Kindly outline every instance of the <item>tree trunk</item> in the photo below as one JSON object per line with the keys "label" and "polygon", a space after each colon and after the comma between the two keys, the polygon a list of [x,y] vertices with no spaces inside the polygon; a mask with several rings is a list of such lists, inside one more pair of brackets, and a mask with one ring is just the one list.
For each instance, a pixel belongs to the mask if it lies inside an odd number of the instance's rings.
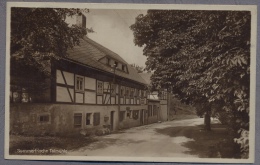
{"label": "tree trunk", "polygon": [[209,113],[209,111],[207,111],[204,117],[204,129],[207,131],[211,131],[211,121]]}

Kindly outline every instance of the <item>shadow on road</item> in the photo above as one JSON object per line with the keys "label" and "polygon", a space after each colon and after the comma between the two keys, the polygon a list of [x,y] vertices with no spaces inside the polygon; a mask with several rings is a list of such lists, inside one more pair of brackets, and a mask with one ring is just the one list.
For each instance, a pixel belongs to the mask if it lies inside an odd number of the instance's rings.
{"label": "shadow on road", "polygon": [[[86,147],[90,150],[94,150],[103,149],[113,145],[114,146],[120,147],[121,146],[134,143],[136,144],[144,142],[144,140],[138,140],[124,139],[108,138],[104,138],[97,140],[97,142],[91,144]],[[87,149],[83,147],[83,151],[85,149]]]}
{"label": "shadow on road", "polygon": [[156,132],[162,134],[170,136],[175,138],[178,137],[184,137],[191,139],[191,140],[180,142],[183,146],[189,149],[189,151],[184,152],[191,155],[197,155],[202,158],[240,158],[239,155],[239,146],[233,142],[233,140],[232,136],[228,130],[224,125],[220,124],[212,124],[212,131],[204,131],[204,125],[191,126],[187,126],[169,127],[160,129],[156,129]]}

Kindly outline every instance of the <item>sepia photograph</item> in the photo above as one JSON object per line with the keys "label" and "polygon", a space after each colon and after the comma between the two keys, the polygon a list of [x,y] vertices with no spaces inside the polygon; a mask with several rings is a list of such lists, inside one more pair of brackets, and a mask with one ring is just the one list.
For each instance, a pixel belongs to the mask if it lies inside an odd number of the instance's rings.
{"label": "sepia photograph", "polygon": [[230,5],[207,5],[113,4],[69,3],[23,3],[7,2],[6,70],[5,143],[5,159],[45,160],[107,161],[170,162],[245,163],[254,163],[255,146],[256,34],[256,6]]}

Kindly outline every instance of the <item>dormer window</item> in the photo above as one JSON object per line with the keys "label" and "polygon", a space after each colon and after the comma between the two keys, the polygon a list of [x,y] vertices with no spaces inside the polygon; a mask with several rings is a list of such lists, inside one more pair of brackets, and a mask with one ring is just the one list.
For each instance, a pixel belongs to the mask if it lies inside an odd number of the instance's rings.
{"label": "dormer window", "polygon": [[110,60],[111,59],[107,58],[107,64],[110,65]]}
{"label": "dormer window", "polygon": [[115,61],[114,63],[114,67],[117,67],[118,66],[118,62]]}
{"label": "dormer window", "polygon": [[114,68],[119,71],[126,72],[126,73],[128,72],[127,65],[121,62],[115,60],[115,59],[108,57],[106,57],[101,60],[99,61],[104,64],[105,64],[110,67],[113,68]]}

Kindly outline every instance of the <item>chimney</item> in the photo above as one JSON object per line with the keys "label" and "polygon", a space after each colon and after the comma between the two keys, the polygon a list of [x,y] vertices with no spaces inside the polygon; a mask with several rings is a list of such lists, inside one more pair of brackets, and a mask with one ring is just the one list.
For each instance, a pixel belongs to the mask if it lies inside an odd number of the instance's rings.
{"label": "chimney", "polygon": [[76,18],[76,25],[80,26],[81,27],[86,28],[86,16],[84,14],[80,13],[79,13]]}

